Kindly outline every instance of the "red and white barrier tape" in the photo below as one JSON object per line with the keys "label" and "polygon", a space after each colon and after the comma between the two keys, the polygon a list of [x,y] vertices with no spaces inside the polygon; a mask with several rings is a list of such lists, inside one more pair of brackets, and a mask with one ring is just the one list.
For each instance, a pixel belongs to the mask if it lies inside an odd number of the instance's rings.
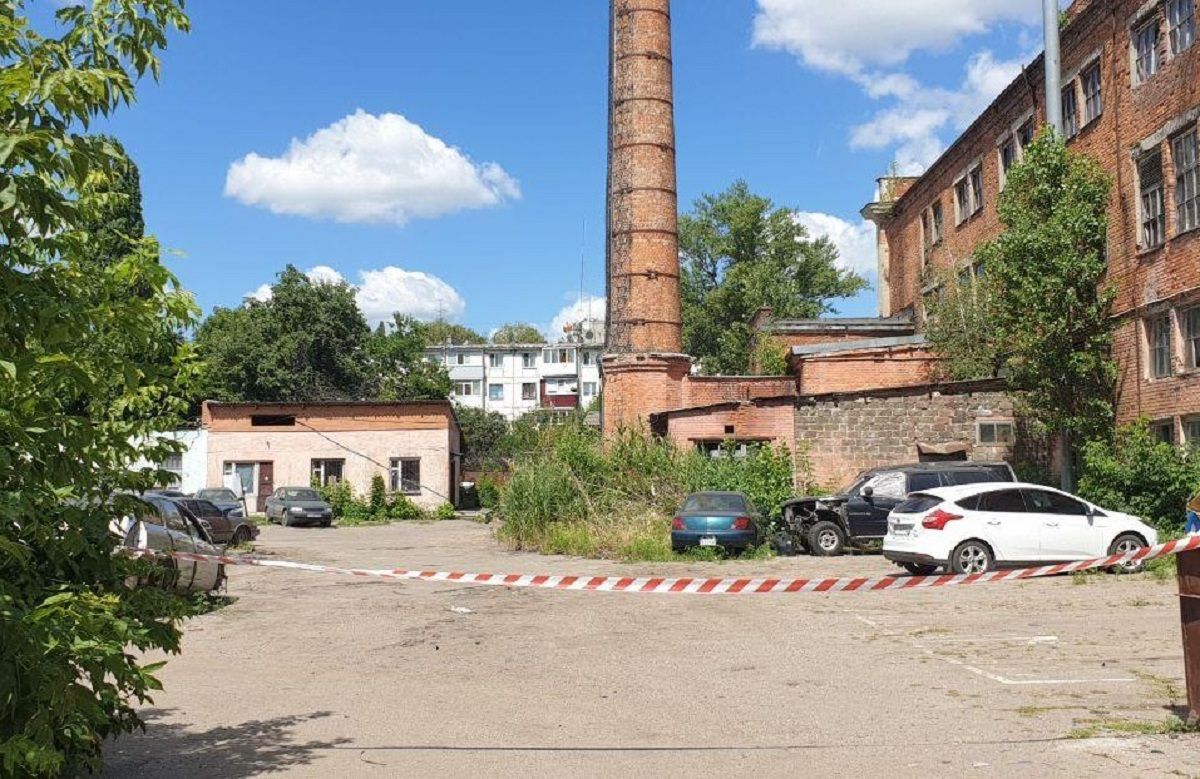
{"label": "red and white barrier tape", "polygon": [[346,569],[338,567],[236,556],[217,556],[173,551],[172,556],[181,560],[220,562],[226,565],[242,565],[395,580],[413,580],[496,586],[559,590],[648,593],[720,594],[814,593],[865,591],[900,590],[1022,580],[1098,568],[1109,568],[1133,560],[1148,560],[1200,548],[1200,536],[1192,536],[1132,552],[1087,560],[1022,569],[1000,570],[981,574],[826,578],[815,579],[743,578],[695,578],[498,574],[431,571]]}

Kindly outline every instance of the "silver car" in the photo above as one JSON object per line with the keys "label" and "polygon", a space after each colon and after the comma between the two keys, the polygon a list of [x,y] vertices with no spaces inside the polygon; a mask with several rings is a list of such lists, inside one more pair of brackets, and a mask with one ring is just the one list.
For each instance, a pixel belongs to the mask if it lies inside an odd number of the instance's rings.
{"label": "silver car", "polygon": [[[113,530],[122,537],[124,546],[131,549],[143,549],[159,552],[185,552],[215,556],[222,554],[196,518],[169,498],[150,494],[140,498],[147,508],[135,517],[127,516],[113,526]],[[217,590],[225,581],[224,565],[215,561],[195,561],[168,558],[164,565],[164,572],[149,581],[139,582],[184,592]]]}

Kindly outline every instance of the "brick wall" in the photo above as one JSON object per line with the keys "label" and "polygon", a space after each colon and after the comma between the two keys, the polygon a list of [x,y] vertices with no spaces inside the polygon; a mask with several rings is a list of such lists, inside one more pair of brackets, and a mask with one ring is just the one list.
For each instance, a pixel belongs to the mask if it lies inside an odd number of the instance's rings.
{"label": "brick wall", "polygon": [[793,358],[793,370],[798,379],[800,395],[813,395],[927,385],[932,379],[937,360],[926,347],[899,348],[851,351]]}
{"label": "brick wall", "polygon": [[[1169,137],[1195,124],[1200,108],[1200,43],[1176,56],[1171,54],[1162,3],[1142,0],[1093,0],[1073,4],[1062,42],[1064,84],[1075,87],[1080,130],[1069,146],[1096,159],[1113,179],[1114,187],[1109,209],[1109,281],[1118,293],[1113,312],[1118,321],[1115,353],[1121,369],[1117,414],[1123,422],[1140,416],[1173,419],[1177,425],[1200,412],[1200,379],[1193,373],[1164,380],[1149,380],[1145,368],[1145,345],[1139,320],[1162,309],[1177,311],[1200,296],[1200,231],[1177,235],[1174,208],[1174,174]],[[952,270],[968,263],[978,243],[996,236],[1001,228],[996,209],[1000,187],[999,140],[1030,113],[1040,127],[1044,114],[1041,59],[1011,84],[926,173],[890,206],[890,215],[881,218],[888,262],[881,288],[889,290],[884,313],[919,307],[922,293],[930,279],[924,255],[921,212],[940,200],[945,216],[943,240],[929,251],[928,266]],[[1161,247],[1140,251],[1139,185],[1135,157],[1153,148],[1162,151],[1167,240]],[[1140,85],[1133,85],[1130,28],[1152,18],[1159,20],[1159,72]],[[985,205],[982,212],[955,226],[953,180],[977,159],[983,163]],[[1098,57],[1101,67],[1104,110],[1100,118],[1084,126],[1084,97],[1078,75]],[[1182,371],[1188,371],[1178,318],[1173,317],[1175,360]]]}
{"label": "brick wall", "polygon": [[[803,400],[795,411],[795,443],[806,448],[818,483],[834,488],[845,486],[857,473],[867,468],[920,461],[917,443],[934,444],[960,442],[969,445],[969,459],[983,461],[1022,459],[1035,460],[1045,465],[1044,444],[1027,433],[1017,419],[1011,399],[998,389],[941,392],[922,389],[841,399],[828,396]],[[977,423],[989,420],[1018,422],[1017,446],[982,445],[977,442]]]}
{"label": "brick wall", "polygon": [[741,401],[796,394],[796,379],[790,376],[772,377],[712,377],[688,376],[683,385],[682,407],[704,406],[729,401]]}

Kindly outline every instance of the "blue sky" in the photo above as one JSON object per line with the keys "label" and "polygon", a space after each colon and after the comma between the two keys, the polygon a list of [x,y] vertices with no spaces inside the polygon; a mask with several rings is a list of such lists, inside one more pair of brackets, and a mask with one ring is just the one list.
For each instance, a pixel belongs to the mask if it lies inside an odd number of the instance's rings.
{"label": "blue sky", "polygon": [[[121,138],[141,168],[147,224],[173,254],[165,259],[205,310],[236,304],[290,263],[356,284],[369,317],[396,307],[424,318],[442,313],[485,332],[507,321],[528,321],[547,327],[579,296],[582,259],[584,292],[602,297],[607,29],[606,0],[363,0],[338,4],[309,0],[207,0],[188,4],[194,31],[170,42],[160,84],[143,83],[137,105],[120,113],[107,127]],[[753,189],[803,213],[802,220],[837,241],[850,267],[871,269],[874,233],[857,215],[893,159],[908,173],[926,166],[1040,47],[1036,0],[714,0],[674,0],[674,19],[680,200],[684,204],[744,177]],[[873,314],[875,298],[871,292],[838,306],[847,315]]]}

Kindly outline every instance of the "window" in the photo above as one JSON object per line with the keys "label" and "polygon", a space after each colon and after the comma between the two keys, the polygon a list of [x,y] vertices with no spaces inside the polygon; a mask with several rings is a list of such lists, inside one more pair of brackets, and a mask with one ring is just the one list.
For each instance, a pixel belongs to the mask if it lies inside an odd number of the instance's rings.
{"label": "window", "polygon": [[181,475],[183,470],[183,459],[182,454],[169,454],[159,465],[159,469],[171,472],[172,474]]}
{"label": "window", "polygon": [[153,502],[165,521],[165,526],[170,530],[185,534],[189,534],[189,527],[183,516],[176,506],[172,501],[165,499],[160,499]]}
{"label": "window", "polygon": [[1159,24],[1156,17],[1155,20],[1136,30],[1133,34],[1134,64],[1133,75],[1133,82],[1134,86],[1144,83],[1158,71],[1158,52]]}
{"label": "window", "polygon": [[1173,55],[1177,55],[1188,49],[1194,44],[1196,37],[1196,21],[1194,0],[1168,0],[1167,7],[1167,18],[1171,50]]}
{"label": "window", "polygon": [[571,349],[548,349],[543,352],[544,364],[566,364],[572,361]]}
{"label": "window", "polygon": [[1140,191],[1140,205],[1141,223],[1140,248],[1148,249],[1160,246],[1165,238],[1165,214],[1163,193],[1162,154],[1157,151],[1146,155],[1138,163],[1138,168]]}
{"label": "window", "polygon": [[314,481],[321,485],[328,485],[341,482],[343,478],[345,459],[312,459],[311,464],[311,473]]}
{"label": "window", "polygon": [[933,204],[931,208],[932,224],[932,237],[931,241],[932,245],[937,245],[942,241],[944,232],[944,221],[942,203],[939,201]]}
{"label": "window", "polygon": [[1023,491],[1026,504],[1031,512],[1078,516],[1087,516],[1089,512],[1087,506],[1078,500],[1059,493],[1047,490],[1027,489]]}
{"label": "window", "polygon": [[1013,423],[1009,421],[1001,422],[979,422],[977,433],[977,442],[981,444],[1012,444],[1015,439],[1015,428]]}
{"label": "window", "polygon": [[593,352],[584,351],[581,355],[582,364],[586,366],[594,365],[595,360],[595,356]]}
{"label": "window", "polygon": [[391,458],[389,472],[390,491],[408,494],[419,494],[421,490],[420,468],[421,462],[419,458]]}
{"label": "window", "polygon": [[971,186],[973,213],[977,213],[983,209],[984,205],[984,199],[983,176],[982,165],[977,165],[969,174]]}
{"label": "window", "polygon": [[489,354],[489,366],[492,368],[503,368],[504,364],[504,355],[502,354],[492,353],[494,354]]}
{"label": "window", "polygon": [[252,427],[278,427],[295,426],[296,422],[296,417],[292,415],[252,414],[250,418]]}
{"label": "window", "polygon": [[1184,421],[1185,442],[1192,447],[1200,447],[1200,419],[1189,419]]}
{"label": "window", "polygon": [[921,213],[921,231],[923,251],[923,262],[928,262],[930,251],[932,244],[932,233],[930,213],[927,209]]}
{"label": "window", "polygon": [[1170,376],[1172,372],[1172,354],[1171,323],[1169,315],[1163,315],[1147,321],[1147,333],[1150,355],[1150,369],[1152,378],[1160,378]]}
{"label": "window", "polygon": [[873,492],[873,496],[901,499],[907,494],[905,473],[896,471],[892,472],[881,472],[874,476],[863,485],[863,489],[869,486]]}
{"label": "window", "polygon": [[1189,370],[1200,368],[1200,305],[1184,311],[1180,313],[1183,331],[1185,354],[1185,364]]}
{"label": "window", "polygon": [[597,394],[597,382],[582,382],[582,394],[586,397],[591,397]]}
{"label": "window", "polygon": [[999,149],[1000,165],[1000,179],[1002,189],[1006,181],[1008,172],[1017,161],[1017,148],[1016,139],[1011,135],[1006,137]]}
{"label": "window", "polygon": [[1035,127],[1033,119],[1028,119],[1019,127],[1016,133],[1018,143],[1022,150],[1031,145],[1034,139],[1035,133]]}
{"label": "window", "polygon": [[522,384],[522,400],[528,401],[537,399],[537,384],[534,382],[526,382]]}
{"label": "window", "polygon": [[522,368],[527,369],[531,369],[535,367],[534,355],[530,353],[522,353]]}
{"label": "window", "polygon": [[941,486],[941,480],[938,473],[934,472],[932,473],[913,473],[909,475],[908,492],[917,492]]}
{"label": "window", "polygon": [[984,206],[983,171],[981,163],[977,163],[962,177],[954,184],[956,212],[956,224],[961,224],[971,216],[982,210]]}
{"label": "window", "polygon": [[476,381],[459,381],[454,383],[454,395],[460,397],[469,397],[479,394],[478,385]]}
{"label": "window", "polygon": [[1100,117],[1103,112],[1103,104],[1100,65],[1098,61],[1084,71],[1082,77],[1082,84],[1085,101],[1084,110],[1084,125],[1088,124]]}
{"label": "window", "polygon": [[1156,422],[1150,424],[1150,431],[1156,440],[1162,443],[1175,444],[1175,426],[1173,420],[1164,420]]}
{"label": "window", "polygon": [[466,365],[466,355],[463,353],[459,353],[455,355],[456,363],[458,365]]}
{"label": "window", "polygon": [[490,401],[502,401],[504,398],[504,385],[493,383],[488,385],[488,396]]}
{"label": "window", "polygon": [[1076,88],[1074,82],[1062,90],[1062,112],[1065,137],[1069,139],[1074,138],[1079,132]]}
{"label": "window", "polygon": [[1025,513],[1027,509],[1020,490],[1014,489],[1008,489],[984,493],[980,496],[979,511],[1005,513]]}
{"label": "window", "polygon": [[1176,233],[1182,233],[1200,227],[1200,151],[1197,130],[1194,129],[1172,141],[1172,152],[1175,174]]}
{"label": "window", "polygon": [[757,441],[738,441],[731,438],[717,441],[697,441],[696,445],[698,451],[713,459],[720,459],[730,457],[737,459],[743,459],[749,456],[751,448],[761,443]]}

